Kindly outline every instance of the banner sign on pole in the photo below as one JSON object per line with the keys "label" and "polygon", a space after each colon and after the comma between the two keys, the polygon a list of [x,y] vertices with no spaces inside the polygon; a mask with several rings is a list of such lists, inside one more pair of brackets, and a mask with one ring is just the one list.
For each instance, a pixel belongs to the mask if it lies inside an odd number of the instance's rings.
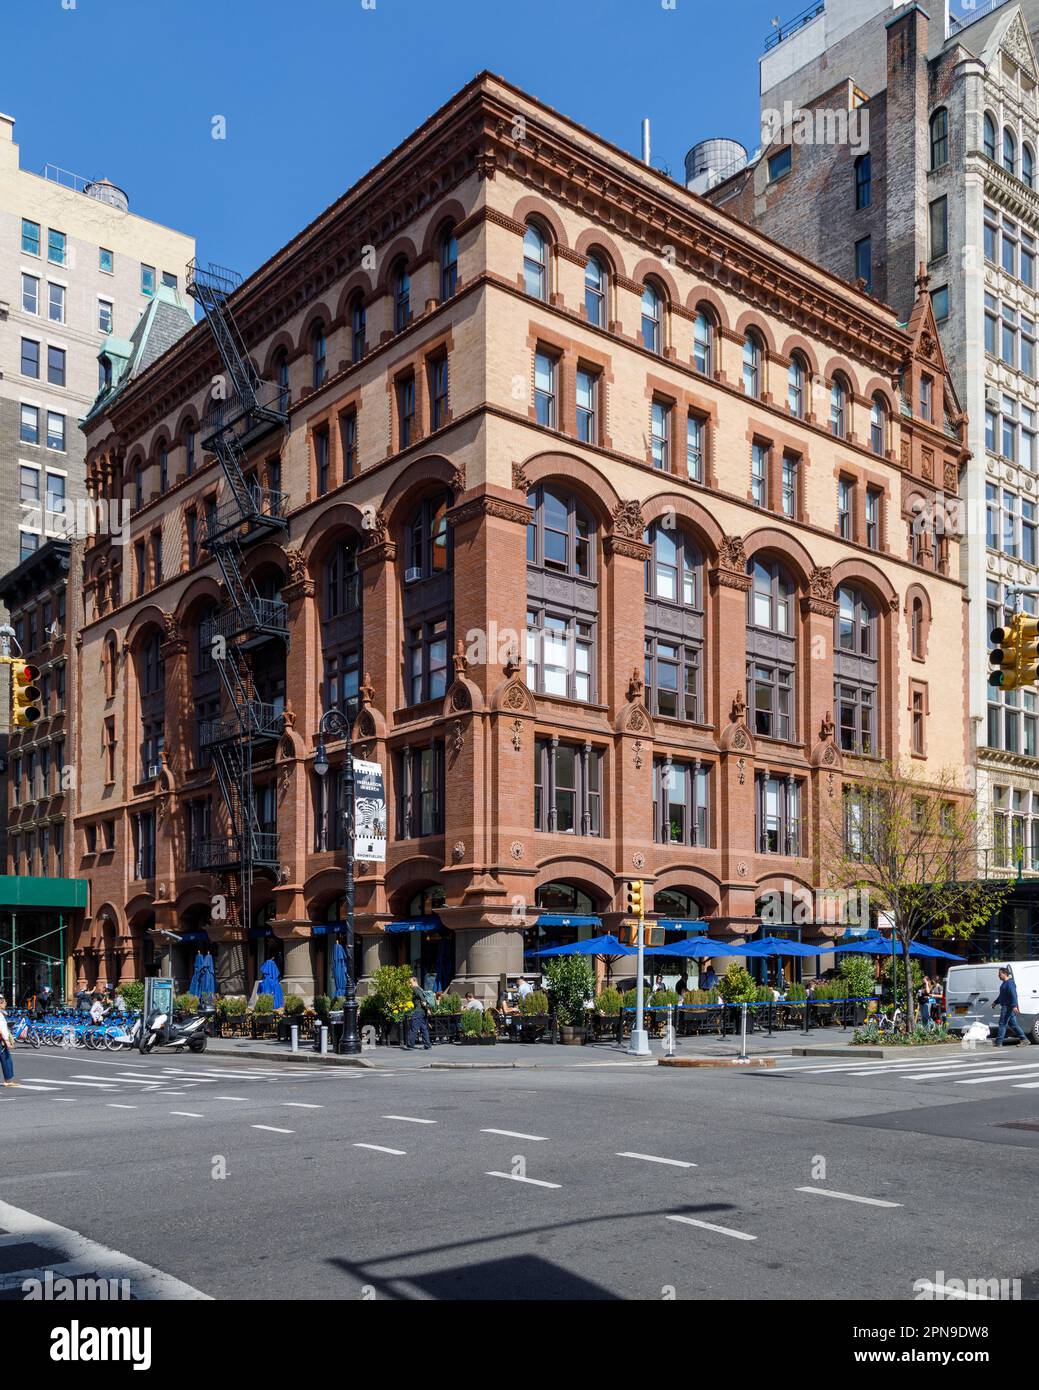
{"label": "banner sign on pole", "polygon": [[353,764],[355,781],[355,816],[354,857],[356,861],[379,863],[386,861],[386,830],[387,822],[385,790],[382,766],[377,763],[355,759]]}

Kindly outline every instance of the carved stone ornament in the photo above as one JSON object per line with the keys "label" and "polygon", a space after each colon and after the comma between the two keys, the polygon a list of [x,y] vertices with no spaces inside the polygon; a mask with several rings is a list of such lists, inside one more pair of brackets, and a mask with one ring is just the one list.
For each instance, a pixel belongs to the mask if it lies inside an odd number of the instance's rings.
{"label": "carved stone ornament", "polygon": [[632,863],[634,868],[640,870],[644,868],[646,863],[645,855],[641,852],[635,852],[632,856]]}
{"label": "carved stone ornament", "polygon": [[835,732],[835,723],[831,711],[827,710],[823,717],[820,728],[820,737],[822,741],[832,740]]}
{"label": "carved stone ornament", "polygon": [[828,566],[814,568],[809,579],[809,590],[811,598],[833,601],[833,590],[832,569]]}
{"label": "carved stone ornament", "polygon": [[828,797],[832,799],[835,795],[835,775],[833,771],[827,772],[827,783]]}
{"label": "carved stone ornament", "polygon": [[828,765],[832,765],[836,760],[836,753],[832,744],[827,747],[823,755],[823,762]]}
{"label": "carved stone ornament", "polygon": [[737,874],[741,877],[747,877],[749,870],[748,866],[745,861],[740,861],[736,867]]}
{"label": "carved stone ornament", "polygon": [[731,747],[738,750],[748,748],[748,738],[743,728],[738,728],[732,736]]}
{"label": "carved stone ornament", "polygon": [[511,646],[503,666],[503,673],[507,681],[511,680],[517,675],[520,670],[520,663],[518,658],[518,654]]}
{"label": "carved stone ornament", "polygon": [[742,691],[738,690],[735,696],[730,709],[730,720],[734,723],[740,723],[744,721],[747,710],[747,703]]}
{"label": "carved stone ornament", "polygon": [[642,753],[643,751],[643,745],[641,740],[636,740],[633,747],[633,763],[636,770],[642,769],[643,761]]}
{"label": "carved stone ornament", "polygon": [[451,704],[452,709],[458,711],[469,711],[472,707],[472,698],[469,689],[463,684],[457,683],[452,693]]}
{"label": "carved stone ornament", "polygon": [[503,699],[503,704],[506,708],[514,710],[526,710],[527,704],[526,698],[522,688],[517,684],[515,684],[507,690]]}
{"label": "carved stone ornament", "polygon": [[464,858],[466,850],[465,842],[459,840],[455,842],[452,848],[452,857],[455,862],[459,862]]}
{"label": "carved stone ornament", "polygon": [[513,841],[510,846],[510,854],[514,859],[519,860],[523,858],[524,854],[524,847],[522,843],[518,841]]}
{"label": "carved stone ornament", "polygon": [[285,551],[288,569],[288,581],[290,585],[301,583],[309,579],[306,557],[298,548]]}
{"label": "carved stone ornament", "polygon": [[453,658],[454,671],[456,679],[460,679],[465,675],[468,668],[468,660],[465,653],[465,647],[463,639],[458,638],[456,642],[455,651]]}
{"label": "carved stone ornament", "polygon": [[633,708],[629,714],[626,726],[628,731],[638,732],[642,732],[646,730],[648,726],[647,719],[638,708]]}
{"label": "carved stone ornament", "polygon": [[366,537],[363,548],[368,549],[386,542],[388,529],[388,520],[381,509],[377,509],[371,514],[366,514],[364,529]]}
{"label": "carved stone ornament", "polygon": [[646,530],[640,503],[636,500],[620,501],[612,511],[613,530],[614,534],[623,538],[641,542]]}
{"label": "carved stone ornament", "polygon": [[464,733],[462,719],[455,719],[452,728],[452,748],[455,755],[460,753],[464,745]]}
{"label": "carved stone ornament", "polygon": [[282,714],[283,726],[284,730],[289,730],[295,727],[297,717],[294,711],[291,701],[287,700]]}
{"label": "carved stone ornament", "polygon": [[369,710],[364,710],[358,718],[356,726],[356,734],[358,738],[370,739],[375,737],[377,732],[374,719]]}
{"label": "carved stone ornament", "polygon": [[645,683],[642,674],[636,666],[632,672],[627,689],[627,698],[629,702],[633,703],[641,701],[643,695]]}
{"label": "carved stone ornament", "polygon": [[531,486],[524,469],[523,465],[515,462],[512,465],[512,485],[515,490],[523,492],[525,496],[529,493]]}
{"label": "carved stone ornament", "polygon": [[513,721],[511,728],[511,741],[515,751],[519,752],[522,748],[522,722],[518,719]]}
{"label": "carved stone ornament", "polygon": [[467,484],[466,479],[466,471],[464,463],[458,463],[453,466],[451,478],[449,484],[450,489],[453,495],[457,497],[465,492]]}
{"label": "carved stone ornament", "polygon": [[174,614],[169,612],[163,612],[164,637],[164,641],[170,643],[183,641],[183,634],[178,620]]}
{"label": "carved stone ornament", "polygon": [[927,359],[933,359],[936,353],[936,343],[934,338],[930,332],[926,330],[921,334],[920,343],[920,351]]}
{"label": "carved stone ornament", "polygon": [[366,671],[358,692],[363,705],[371,705],[374,701],[375,693],[370,672]]}
{"label": "carved stone ornament", "polygon": [[747,562],[744,540],[741,536],[724,535],[719,545],[718,556],[719,567],[741,571],[745,570]]}
{"label": "carved stone ornament", "polygon": [[737,780],[740,785],[744,785],[746,778],[746,759],[742,757],[737,760]]}

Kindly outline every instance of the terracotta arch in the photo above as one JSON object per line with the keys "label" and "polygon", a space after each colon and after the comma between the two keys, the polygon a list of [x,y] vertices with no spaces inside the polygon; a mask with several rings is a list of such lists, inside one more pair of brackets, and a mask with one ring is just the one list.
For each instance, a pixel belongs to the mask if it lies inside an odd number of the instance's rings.
{"label": "terracotta arch", "polygon": [[354,532],[360,539],[364,534],[364,514],[354,504],[338,503],[321,512],[311,525],[299,544],[299,549],[306,556],[308,565],[320,562],[333,543],[339,540],[344,532]]}
{"label": "terracotta arch", "polygon": [[696,315],[702,307],[709,311],[716,325],[725,331],[729,331],[730,321],[727,309],[720,297],[712,290],[703,286],[698,286],[692,290],[686,299],[686,307],[689,312]]}
{"label": "terracotta arch", "polygon": [[917,655],[912,648],[912,614],[915,603],[920,602],[922,606],[921,647],[919,655],[922,659],[927,656],[932,616],[931,598],[927,588],[918,583],[912,583],[907,588],[903,610],[906,620],[911,655]]}
{"label": "terracotta arch", "polygon": [[438,490],[437,484],[449,493],[456,475],[455,468],[445,457],[438,455],[428,455],[412,461],[392,482],[383,497],[382,510],[392,531],[405,523],[406,515],[418,498]]}
{"label": "terracotta arch", "polygon": [[355,295],[360,292],[363,304],[367,305],[373,296],[374,290],[370,277],[365,271],[358,269],[347,278],[338,296],[336,304],[336,317],[340,322],[345,319]]}
{"label": "terracotta arch", "polygon": [[751,533],[744,538],[745,552],[749,563],[756,555],[768,554],[780,557],[788,569],[792,571],[797,587],[802,590],[807,588],[811,575],[816,566],[806,549],[794,536],[775,527],[764,527]]}
{"label": "terracotta arch", "polygon": [[344,889],[342,868],[334,865],[316,871],[304,881],[302,894],[306,910],[312,922],[320,922],[324,918],[314,915],[322,912],[338,897],[342,897]]}
{"label": "terracotta arch", "polygon": [[183,408],[178,416],[173,435],[173,441],[182,441],[186,427],[190,423],[197,434],[200,429],[200,418],[198,412],[192,403]]}
{"label": "terracotta arch", "polygon": [[635,265],[631,275],[631,279],[642,284],[648,281],[655,281],[663,288],[668,307],[681,303],[681,296],[674,278],[658,261],[652,258],[644,258]]}
{"label": "terracotta arch", "polygon": [[835,376],[842,376],[848,383],[854,396],[858,399],[862,398],[861,386],[856,372],[845,358],[833,357],[827,363],[824,369],[823,376],[826,382],[832,385]]}
{"label": "terracotta arch", "polygon": [[469,211],[456,199],[450,199],[447,203],[437,208],[436,215],[429,220],[422,242],[421,253],[424,258],[435,255],[441,234],[446,224],[450,222],[456,227],[468,217]]}
{"label": "terracotta arch", "polygon": [[789,336],[783,343],[781,355],[788,360],[797,352],[802,356],[806,363],[810,374],[813,378],[817,378],[819,374],[818,355],[808,340],[801,335],[795,334]]}
{"label": "terracotta arch", "polygon": [[273,379],[274,365],[276,355],[284,349],[290,361],[297,353],[296,345],[288,330],[282,329],[268,344],[264,360],[262,375],[264,379]]}
{"label": "terracotta arch", "polygon": [[612,528],[612,513],[621,500],[608,480],[598,469],[581,459],[565,453],[549,452],[535,455],[523,462],[522,467],[531,487],[557,478],[566,480],[600,524],[608,530]]}
{"label": "terracotta arch", "polygon": [[381,255],[381,272],[375,286],[376,294],[389,293],[391,272],[403,257],[406,269],[410,269],[418,258],[414,243],[409,236],[398,236]]}
{"label": "terracotta arch", "polygon": [[866,383],[864,395],[871,403],[875,395],[881,396],[887,409],[890,422],[897,418],[898,410],[890,383],[881,377],[873,377]]}
{"label": "terracotta arch", "polygon": [[531,218],[542,223],[548,230],[555,244],[568,247],[569,243],[564,225],[556,212],[546,201],[535,195],[528,195],[519,199],[513,208],[512,217],[516,222],[524,225]]}
{"label": "terracotta arch", "polygon": [[255,576],[256,572],[262,568],[272,566],[281,573],[283,582],[287,582],[287,562],[285,549],[273,541],[269,540],[259,543],[248,551],[245,572],[247,578]]}
{"label": "terracotta arch", "polygon": [[200,885],[196,885],[185,889],[179,893],[173,903],[173,909],[178,919],[193,909],[204,907],[211,908],[212,902],[212,893],[210,889]]}
{"label": "terracotta arch", "polygon": [[579,254],[590,256],[596,252],[605,260],[607,269],[611,274],[627,277],[624,259],[615,241],[599,229],[587,229],[580,234],[574,248]]}
{"label": "terracotta arch", "polygon": [[115,903],[110,900],[102,904],[92,916],[89,929],[91,944],[96,944],[96,933],[105,921],[111,922],[114,926],[119,937],[128,935],[130,923],[130,914],[126,912]]}
{"label": "terracotta arch", "polygon": [[153,627],[157,628],[161,635],[164,631],[165,611],[151,603],[137,612],[128,627],[124,637],[124,646],[131,651],[136,647],[141,637]]}
{"label": "terracotta arch", "polygon": [[643,513],[647,526],[671,509],[695,534],[706,560],[715,561],[723,536],[722,528],[712,514],[697,500],[680,494],[662,493],[647,499],[643,504]]}
{"label": "terracotta arch", "polygon": [[411,895],[425,887],[442,885],[443,862],[431,855],[415,855],[395,865],[385,874],[385,888],[387,901],[395,912],[391,900],[399,901],[407,895]]}
{"label": "terracotta arch", "polygon": [[320,321],[325,325],[326,337],[331,333],[334,320],[332,311],[326,302],[322,301],[312,306],[302,324],[296,347],[296,353],[309,353],[311,340],[314,328]]}
{"label": "terracotta arch", "polygon": [[734,333],[743,339],[752,329],[758,336],[768,355],[773,358],[777,355],[776,343],[774,333],[758,312],[751,309],[741,314],[734,327]]}
{"label": "terracotta arch", "polygon": [[856,556],[843,559],[831,569],[834,590],[843,585],[852,585],[866,588],[871,592],[879,604],[881,612],[891,608],[897,601],[897,593],[889,579],[877,565],[870,561]]}
{"label": "terracotta arch", "polygon": [[552,882],[563,881],[568,882],[588,893],[595,900],[599,900],[601,904],[599,911],[607,911],[611,908],[616,890],[614,877],[603,865],[589,858],[562,855],[539,861],[534,890]]}
{"label": "terracotta arch", "polygon": [[718,913],[722,892],[720,879],[697,866],[688,864],[679,864],[670,866],[659,873],[653,883],[652,892],[668,890],[683,890],[709,900],[709,906],[704,910],[708,914]]}
{"label": "terracotta arch", "polygon": [[219,604],[223,602],[225,595],[220,583],[210,574],[195,577],[181,595],[175,611],[176,617],[181,626],[191,625],[199,608],[205,604],[215,603]]}

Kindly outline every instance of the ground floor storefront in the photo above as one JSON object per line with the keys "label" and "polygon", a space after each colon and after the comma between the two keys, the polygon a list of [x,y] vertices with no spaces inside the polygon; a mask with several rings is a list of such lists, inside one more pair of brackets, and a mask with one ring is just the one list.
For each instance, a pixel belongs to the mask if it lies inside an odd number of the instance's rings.
{"label": "ground floor storefront", "polygon": [[17,876],[0,876],[0,989],[10,1002],[19,1004],[48,990],[57,998],[64,998],[74,983],[73,953],[87,904],[87,883],[82,880]]}

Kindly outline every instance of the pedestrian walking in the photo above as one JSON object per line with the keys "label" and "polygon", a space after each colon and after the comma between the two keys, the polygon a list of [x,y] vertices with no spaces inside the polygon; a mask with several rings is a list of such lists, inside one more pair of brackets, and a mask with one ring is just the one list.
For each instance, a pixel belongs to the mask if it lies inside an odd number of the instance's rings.
{"label": "pedestrian walking", "polygon": [[7,1087],[16,1087],[20,1084],[14,1079],[13,1056],[13,1040],[6,1014],[7,1002],[4,996],[0,994],[0,1067],[3,1077],[2,1086]]}
{"label": "pedestrian walking", "polygon": [[921,1026],[929,1027],[931,1022],[931,981],[925,973],[922,978],[922,982],[917,994]]}
{"label": "pedestrian walking", "polygon": [[411,1014],[408,1041],[405,1045],[407,1050],[412,1050],[415,1046],[417,1038],[421,1038],[425,1050],[430,1050],[432,1046],[428,1026],[428,1012],[429,1004],[427,994],[419,985],[414,975],[411,979],[413,1009]]}
{"label": "pedestrian walking", "polygon": [[1000,1005],[1000,1017],[995,1046],[1000,1047],[1005,1046],[1005,1037],[1008,1025],[1022,1042],[1028,1040],[1018,1020],[1019,1007],[1017,990],[1008,967],[1001,967],[998,973],[1001,983],[997,998],[992,1001],[992,1007]]}

